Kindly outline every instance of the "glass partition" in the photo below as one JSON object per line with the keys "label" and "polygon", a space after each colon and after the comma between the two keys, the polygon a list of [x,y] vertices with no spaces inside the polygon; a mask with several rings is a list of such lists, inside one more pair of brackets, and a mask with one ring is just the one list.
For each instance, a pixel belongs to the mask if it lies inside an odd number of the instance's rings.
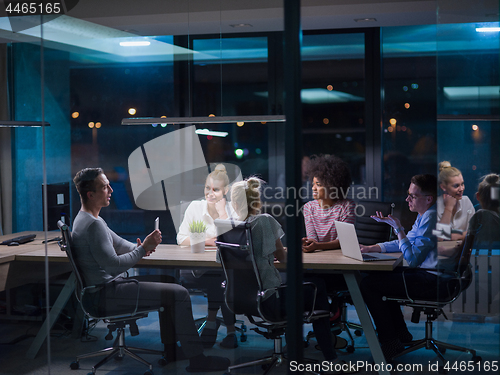
{"label": "glass partition", "polygon": [[306,34],[303,38],[302,56],[303,84],[301,95],[303,106],[303,152],[306,157],[316,154],[334,154],[342,158],[350,164],[352,173],[353,183],[357,185],[366,185],[366,148],[372,146],[367,144],[365,119],[367,115],[365,107],[366,100],[365,53],[365,36],[363,32],[334,34]]}
{"label": "glass partition", "polygon": [[[113,191],[109,206],[100,215],[119,236],[135,243],[153,230],[155,219],[159,216],[164,245],[177,244],[179,227],[190,202],[205,197],[206,176],[221,162],[231,169],[230,182],[253,175],[265,180],[262,211],[276,218],[284,230],[283,244],[291,238],[286,223],[286,195],[292,193],[285,183],[286,167],[294,161],[285,159],[286,122],[260,121],[179,124],[168,120],[181,117],[271,116],[284,114],[283,31],[283,2],[268,2],[266,17],[276,20],[270,28],[228,22],[237,18],[229,4],[180,2],[165,13],[160,3],[140,3],[111,12],[103,10],[102,20],[90,14],[89,1],[81,0],[62,16],[32,21],[18,30],[7,26],[7,17],[1,18],[0,82],[4,94],[0,106],[0,120],[45,123],[45,128],[26,126],[14,128],[0,127],[1,235],[36,231],[40,237],[56,238],[55,223],[61,218],[71,225],[82,204],[71,180],[84,167],[102,167]],[[464,194],[478,212],[482,206],[475,194],[483,175],[500,172],[499,137],[499,35],[476,30],[481,27],[498,27],[498,3],[492,9],[487,1],[450,8],[448,1],[437,1],[437,22],[358,29],[305,29],[302,41],[302,132],[302,150],[297,154],[306,172],[308,159],[312,154],[335,154],[349,163],[352,175],[352,198],[357,201],[372,200],[395,203],[395,212],[408,230],[415,220],[405,201],[410,178],[417,173],[437,173],[437,163],[446,159],[461,171],[466,186]],[[499,283],[500,260],[498,246],[476,245],[471,260],[474,278],[466,293],[446,311],[451,321],[438,323],[438,337],[472,322],[477,331],[466,334],[462,344],[476,347],[488,361],[499,357],[499,333],[487,331],[499,321]],[[171,174],[151,192],[151,197],[162,197],[149,206],[139,202],[136,186],[150,183],[156,162],[164,172],[173,170],[182,161],[199,167],[199,179],[182,177],[182,184]],[[41,321],[47,313],[40,308],[50,306],[64,283],[42,288],[56,292],[27,298],[1,290],[1,301],[9,308],[17,304],[38,306],[35,320]],[[303,225],[302,204],[313,199],[310,178],[304,172],[299,197],[301,207],[293,207],[293,214]],[[178,267],[143,267],[131,273],[180,277]],[[51,264],[47,275],[42,262],[35,268],[49,284],[56,277],[68,275],[68,270]],[[121,124],[123,119],[144,117],[165,119],[152,124],[132,126]],[[201,318],[206,315],[206,298],[193,292],[195,315]],[[187,143],[167,141],[171,136],[190,129],[197,132]],[[134,173],[131,160],[138,154],[150,174]],[[375,188],[375,194],[358,192],[357,187]],[[48,346],[48,362],[58,353]],[[59,251],[54,242],[41,250]],[[247,8],[237,10],[241,16],[253,13]],[[42,194],[42,184],[46,184],[46,201]],[[240,354],[231,354],[234,361],[240,360]],[[114,18],[117,11],[123,19]]]}
{"label": "glass partition", "polygon": [[[452,316],[450,329],[457,330],[467,329],[469,333],[461,344],[474,348],[483,358],[483,364],[500,356],[500,339],[498,334],[488,335],[491,325],[497,323],[500,315],[500,304],[497,277],[500,266],[498,224],[498,175],[500,171],[499,147],[500,143],[499,81],[499,55],[498,2],[479,1],[474,7],[455,8],[449,1],[438,1],[439,10],[436,31],[436,52],[437,136],[437,161],[448,161],[461,172],[460,176],[454,177],[443,172],[439,175],[442,179],[439,190],[442,195],[459,193],[458,201],[455,205],[451,222],[451,239],[460,239],[467,233],[466,239],[473,239],[472,244],[470,285],[451,306],[448,314]],[[446,266],[459,256],[460,244],[452,251],[445,245],[450,241],[443,241],[438,248],[441,266]],[[465,188],[461,197],[462,188],[453,191],[452,186],[458,180],[463,181]],[[442,238],[450,238],[443,234],[450,226],[438,227]],[[454,23],[458,14],[462,19],[462,23]],[[441,211],[438,205],[438,218]],[[495,174],[486,179],[488,174]]]}
{"label": "glass partition", "polygon": [[[50,22],[45,26],[44,53],[45,74],[55,81],[46,80],[45,111],[55,117],[56,126],[47,147],[52,172],[46,174],[50,184],[68,183],[70,192],[70,213],[67,220],[71,227],[81,207],[80,198],[71,180],[79,170],[89,167],[102,167],[113,191],[109,206],[100,211],[100,215],[116,234],[134,243],[151,232],[158,216],[164,245],[177,244],[179,228],[190,202],[205,199],[206,177],[220,162],[226,165],[231,182],[252,175],[258,175],[274,189],[279,183],[284,184],[284,156],[278,145],[284,141],[277,136],[283,131],[283,122],[265,121],[267,114],[284,114],[274,103],[282,101],[282,95],[270,75],[281,69],[268,64],[269,54],[280,55],[282,50],[272,50],[268,40],[281,40],[281,30],[264,33],[222,33],[220,27],[207,26],[200,34],[193,34],[190,22],[190,5],[188,1],[175,10],[184,15],[177,29],[169,35],[148,33],[101,25],[70,14]],[[264,117],[264,121],[221,123],[173,123],[168,119],[197,116],[213,117],[258,115]],[[188,283],[177,267],[136,267],[130,275],[170,277]],[[147,163],[152,177],[165,172],[161,183],[141,190],[150,180],[135,169],[136,163]],[[194,292],[193,297],[194,315],[202,321],[207,312],[206,298]],[[124,118],[165,118],[149,125],[128,126],[121,123]],[[222,9],[211,4],[207,7],[214,25],[221,22]],[[270,198],[265,211],[276,213],[279,219],[279,204],[273,194],[267,194]],[[182,165],[203,166],[199,168],[172,174],[173,170],[182,169]],[[135,16],[139,7],[125,10],[126,16]],[[39,60],[32,59],[30,71],[39,64]],[[181,134],[190,134],[187,141],[176,138]],[[145,204],[141,199],[154,201],[152,205]],[[26,99],[19,97],[18,102],[23,103]],[[190,247],[183,247],[186,252],[191,252]],[[57,37],[64,33],[64,41]]]}
{"label": "glass partition", "polygon": [[395,209],[403,220],[404,226],[410,228],[416,217],[408,211],[405,199],[412,175],[427,173],[435,173],[436,161],[436,25],[431,25],[390,27],[382,29],[383,74],[383,92],[382,139],[383,159],[382,163],[383,179],[383,195],[384,201],[396,203]]}

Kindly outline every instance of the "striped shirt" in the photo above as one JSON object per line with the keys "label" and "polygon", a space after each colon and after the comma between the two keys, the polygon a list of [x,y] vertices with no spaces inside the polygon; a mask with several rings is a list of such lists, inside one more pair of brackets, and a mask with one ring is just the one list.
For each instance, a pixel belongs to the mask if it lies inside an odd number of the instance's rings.
{"label": "striped shirt", "polygon": [[355,202],[347,199],[345,200],[341,200],[335,203],[334,206],[328,209],[323,209],[316,200],[308,202],[303,206],[303,211],[305,222],[307,238],[312,239],[318,242],[330,242],[337,239],[337,233],[334,221],[340,221],[355,224]]}

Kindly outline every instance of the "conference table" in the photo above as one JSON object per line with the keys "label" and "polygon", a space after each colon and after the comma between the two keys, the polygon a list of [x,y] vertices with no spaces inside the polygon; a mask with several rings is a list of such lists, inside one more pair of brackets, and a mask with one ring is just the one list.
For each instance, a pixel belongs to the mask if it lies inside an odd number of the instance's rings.
{"label": "conference table", "polygon": [[[381,261],[363,262],[343,256],[340,250],[303,253],[303,267],[306,272],[339,273],[343,274],[375,363],[381,364],[385,361],[369,314],[362,297],[359,287],[360,272],[369,271],[391,271],[401,264],[402,258],[401,253],[395,253],[393,261]],[[189,247],[183,247],[175,245],[161,244],[153,254],[144,258],[136,264],[136,268],[166,268],[171,269],[220,268],[220,264],[216,262],[216,248],[208,248],[202,253],[192,253]],[[42,243],[43,236],[37,236],[36,240],[27,244],[11,247],[5,251],[5,257],[1,252],[5,249],[0,249],[0,265],[6,263],[16,264],[19,270],[45,261],[46,253],[51,268],[61,269],[61,264],[70,267],[65,252],[61,251],[56,242]],[[53,306],[49,315],[32,344],[26,355],[29,358],[35,358],[46,337],[47,333],[68,301],[74,289],[74,277],[72,273]],[[379,374],[389,374],[385,366],[379,366]],[[277,268],[284,270],[286,266],[277,262]],[[6,237],[2,235],[0,242]]]}

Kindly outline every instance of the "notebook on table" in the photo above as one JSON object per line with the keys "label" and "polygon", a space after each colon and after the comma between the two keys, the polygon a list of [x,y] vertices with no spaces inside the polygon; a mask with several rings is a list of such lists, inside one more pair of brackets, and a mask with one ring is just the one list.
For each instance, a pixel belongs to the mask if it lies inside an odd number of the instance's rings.
{"label": "notebook on table", "polygon": [[393,261],[399,258],[382,253],[362,253],[360,247],[354,225],[350,223],[335,221],[335,224],[339,241],[340,242],[341,250],[343,255],[360,261],[374,261],[391,260]]}

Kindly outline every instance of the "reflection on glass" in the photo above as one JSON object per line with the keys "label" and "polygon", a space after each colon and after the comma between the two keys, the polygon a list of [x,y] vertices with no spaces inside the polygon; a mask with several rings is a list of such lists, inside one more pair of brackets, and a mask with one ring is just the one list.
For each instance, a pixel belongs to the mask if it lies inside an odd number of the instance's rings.
{"label": "reflection on glass", "polygon": [[350,164],[354,184],[364,184],[366,179],[365,168],[365,150],[366,146],[365,127],[365,83],[364,34],[360,33],[351,34],[332,34],[304,35],[302,51],[303,87],[301,94],[303,106],[303,128],[304,140],[303,149],[304,155],[309,156],[315,154],[334,154],[340,157]]}

